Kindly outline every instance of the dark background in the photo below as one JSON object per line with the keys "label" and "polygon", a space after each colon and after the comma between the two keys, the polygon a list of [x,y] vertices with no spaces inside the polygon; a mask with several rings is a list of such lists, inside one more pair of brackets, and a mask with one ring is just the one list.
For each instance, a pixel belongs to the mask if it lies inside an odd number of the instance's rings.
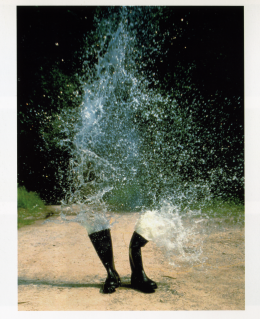
{"label": "dark background", "polygon": [[[47,203],[57,203],[64,195],[66,187],[66,173],[69,150],[56,145],[52,138],[53,133],[62,136],[53,122],[53,116],[65,108],[70,109],[76,108],[82,101],[83,96],[79,78],[83,74],[82,63],[84,62],[86,49],[95,41],[93,19],[95,14],[105,13],[108,8],[85,6],[72,7],[18,6],[17,11],[17,83],[18,97],[17,101],[18,127],[18,184],[25,187],[30,191],[37,191]],[[156,10],[153,18],[158,26],[158,41],[160,41],[163,33],[167,31],[168,37],[162,46],[163,57],[154,55],[155,63],[147,63],[146,72],[154,72],[163,93],[171,92],[171,88],[178,86],[180,95],[175,96],[180,104],[191,103],[195,97],[201,101],[213,100],[211,106],[198,109],[197,116],[204,128],[212,126],[212,113],[217,119],[219,112],[226,115],[225,127],[221,127],[222,132],[231,132],[227,129],[232,125],[233,136],[239,136],[242,142],[232,146],[229,154],[225,154],[225,161],[230,165],[228,158],[243,157],[244,151],[243,145],[244,111],[244,34],[243,7],[163,7],[161,11]],[[140,44],[148,40],[143,37],[141,25],[136,36]],[[243,199],[244,189],[242,184],[235,189],[238,196]],[[226,98],[231,101],[224,109],[219,107]],[[196,88],[191,92],[184,88],[190,83]],[[65,173],[61,182],[59,181],[58,168]],[[187,77],[187,69],[192,65],[192,72]],[[76,90],[80,91],[76,97],[72,92]],[[149,24],[143,27],[149,28]]]}

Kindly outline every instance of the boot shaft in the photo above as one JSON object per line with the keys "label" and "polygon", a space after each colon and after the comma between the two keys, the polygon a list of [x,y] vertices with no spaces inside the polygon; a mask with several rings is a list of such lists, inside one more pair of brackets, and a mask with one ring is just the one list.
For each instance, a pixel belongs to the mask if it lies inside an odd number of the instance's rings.
{"label": "boot shaft", "polygon": [[111,293],[115,291],[115,288],[119,287],[121,285],[121,281],[119,276],[115,268],[114,260],[113,255],[112,241],[111,236],[110,229],[106,229],[101,231],[90,234],[89,237],[96,251],[106,270],[108,275],[103,287],[102,291],[105,293]]}
{"label": "boot shaft", "polygon": [[140,248],[145,246],[148,242],[148,240],[147,240],[139,234],[138,233],[134,231],[134,232],[131,239],[130,244],[130,248]]}
{"label": "boot shaft", "polygon": [[143,264],[142,260],[141,247],[144,247],[148,242],[147,240],[140,235],[138,233],[134,232],[130,242],[129,249],[129,256],[130,264],[132,272],[137,271],[142,272],[143,270]]}
{"label": "boot shaft", "polygon": [[99,257],[106,269],[109,267],[114,269],[114,265],[113,250],[110,229],[106,229],[90,234],[89,237]]}
{"label": "boot shaft", "polygon": [[149,278],[147,276],[144,270],[143,266],[141,250],[141,247],[143,247],[149,242],[146,239],[136,232],[134,232],[132,238],[130,242],[129,251],[129,256],[130,264],[132,272],[131,277],[131,283],[132,287],[133,287],[144,292],[153,292],[157,288],[157,284]]}

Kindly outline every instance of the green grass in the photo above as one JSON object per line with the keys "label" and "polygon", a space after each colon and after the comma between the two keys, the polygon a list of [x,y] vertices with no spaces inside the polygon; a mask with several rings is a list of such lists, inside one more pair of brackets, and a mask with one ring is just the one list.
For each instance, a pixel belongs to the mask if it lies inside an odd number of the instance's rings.
{"label": "green grass", "polygon": [[[206,204],[203,200],[199,200],[194,202],[194,204],[189,208],[192,210],[201,210],[201,214],[207,217],[213,221],[221,220],[222,222],[235,224],[242,225],[244,224],[244,212],[245,210],[244,203],[240,200],[232,198],[226,199],[220,199],[216,198]],[[141,195],[141,191],[139,186],[135,184],[130,185],[117,185],[110,193],[105,196],[105,202],[109,205],[111,210],[118,212],[127,212],[138,211],[136,204],[142,205],[149,206],[148,200],[146,203],[144,199]],[[186,206],[184,202],[181,207],[184,213]]]}
{"label": "green grass", "polygon": [[105,195],[104,199],[109,206],[111,210],[118,212],[127,212],[138,211],[140,205],[146,204],[143,199],[140,192],[140,188],[137,184],[125,185],[119,184],[114,186],[114,188],[110,193]]}
{"label": "green grass", "polygon": [[[229,223],[243,225],[244,223],[244,204],[238,201],[232,200],[225,200],[215,199],[206,206],[201,207],[200,203],[191,208],[195,210],[201,208],[201,214],[215,220],[220,220]],[[40,198],[38,194],[34,192],[29,192],[23,187],[18,187],[18,228],[23,226],[32,224],[36,220],[46,218],[48,213],[52,214],[45,206],[44,202]],[[105,199],[112,210],[119,212],[127,212],[136,211],[136,205],[139,194],[139,189],[137,185],[125,186],[121,186],[114,189],[112,193],[108,194]]]}
{"label": "green grass", "polygon": [[229,223],[242,225],[244,224],[245,210],[244,203],[241,202],[237,200],[231,200],[233,199],[223,201],[218,199],[214,199],[210,204],[201,209],[203,215],[204,214],[208,216],[217,220],[220,219],[226,223]]}
{"label": "green grass", "polygon": [[45,205],[37,193],[33,192],[29,192],[24,188],[26,187],[18,187],[18,228],[21,228],[23,226],[32,224],[35,220],[42,218],[44,218],[46,211]]}

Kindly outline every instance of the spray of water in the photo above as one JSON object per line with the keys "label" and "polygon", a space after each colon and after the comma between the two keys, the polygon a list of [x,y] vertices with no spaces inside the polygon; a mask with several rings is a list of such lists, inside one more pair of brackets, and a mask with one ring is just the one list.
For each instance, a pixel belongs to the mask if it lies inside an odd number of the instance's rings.
{"label": "spray of water", "polygon": [[[138,17],[149,14],[149,8],[123,8],[115,12],[111,11],[107,18],[103,17],[96,18],[97,29],[95,33],[96,39],[95,43],[86,53],[85,69],[86,77],[82,79],[85,92],[84,102],[80,107],[80,116],[70,135],[72,138],[61,140],[63,144],[69,143],[71,148],[70,173],[70,187],[65,198],[62,202],[62,221],[78,222],[86,228],[89,234],[111,227],[110,215],[111,211],[124,210],[140,211],[140,217],[136,225],[136,231],[148,240],[152,240],[166,252],[172,264],[176,264],[178,258],[190,262],[199,261],[202,250],[203,234],[202,224],[209,218],[201,215],[201,208],[212,199],[212,187],[215,183],[216,169],[205,173],[201,168],[207,160],[206,156],[199,157],[197,153],[198,144],[202,150],[203,141],[208,134],[197,134],[198,129],[194,121],[193,114],[180,107],[172,96],[163,96],[156,87],[157,82],[153,80],[153,76],[143,72],[143,67],[139,62],[140,55],[160,49],[160,44],[138,46],[136,39],[136,32],[138,25]],[[95,69],[90,63],[88,57],[94,54],[96,59]],[[66,218],[71,211],[78,214],[72,219]],[[65,121],[63,131],[67,130]],[[154,63],[149,59],[148,63]]]}

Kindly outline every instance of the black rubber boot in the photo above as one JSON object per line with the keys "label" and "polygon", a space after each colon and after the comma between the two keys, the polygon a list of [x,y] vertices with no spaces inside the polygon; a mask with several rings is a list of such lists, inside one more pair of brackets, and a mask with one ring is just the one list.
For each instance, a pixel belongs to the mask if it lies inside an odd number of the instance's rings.
{"label": "black rubber boot", "polygon": [[144,292],[153,292],[157,288],[157,284],[153,281],[147,277],[143,268],[142,258],[141,251],[141,247],[145,246],[148,241],[140,235],[138,233],[134,232],[130,242],[129,251],[129,256],[130,264],[132,272],[131,279],[131,286],[134,288]]}
{"label": "black rubber boot", "polygon": [[96,251],[106,270],[108,275],[106,280],[103,286],[103,292],[106,293],[111,293],[115,292],[115,288],[119,287],[121,285],[121,281],[119,276],[115,268],[114,260],[113,255],[112,243],[110,229],[100,231],[90,234],[89,237]]}

